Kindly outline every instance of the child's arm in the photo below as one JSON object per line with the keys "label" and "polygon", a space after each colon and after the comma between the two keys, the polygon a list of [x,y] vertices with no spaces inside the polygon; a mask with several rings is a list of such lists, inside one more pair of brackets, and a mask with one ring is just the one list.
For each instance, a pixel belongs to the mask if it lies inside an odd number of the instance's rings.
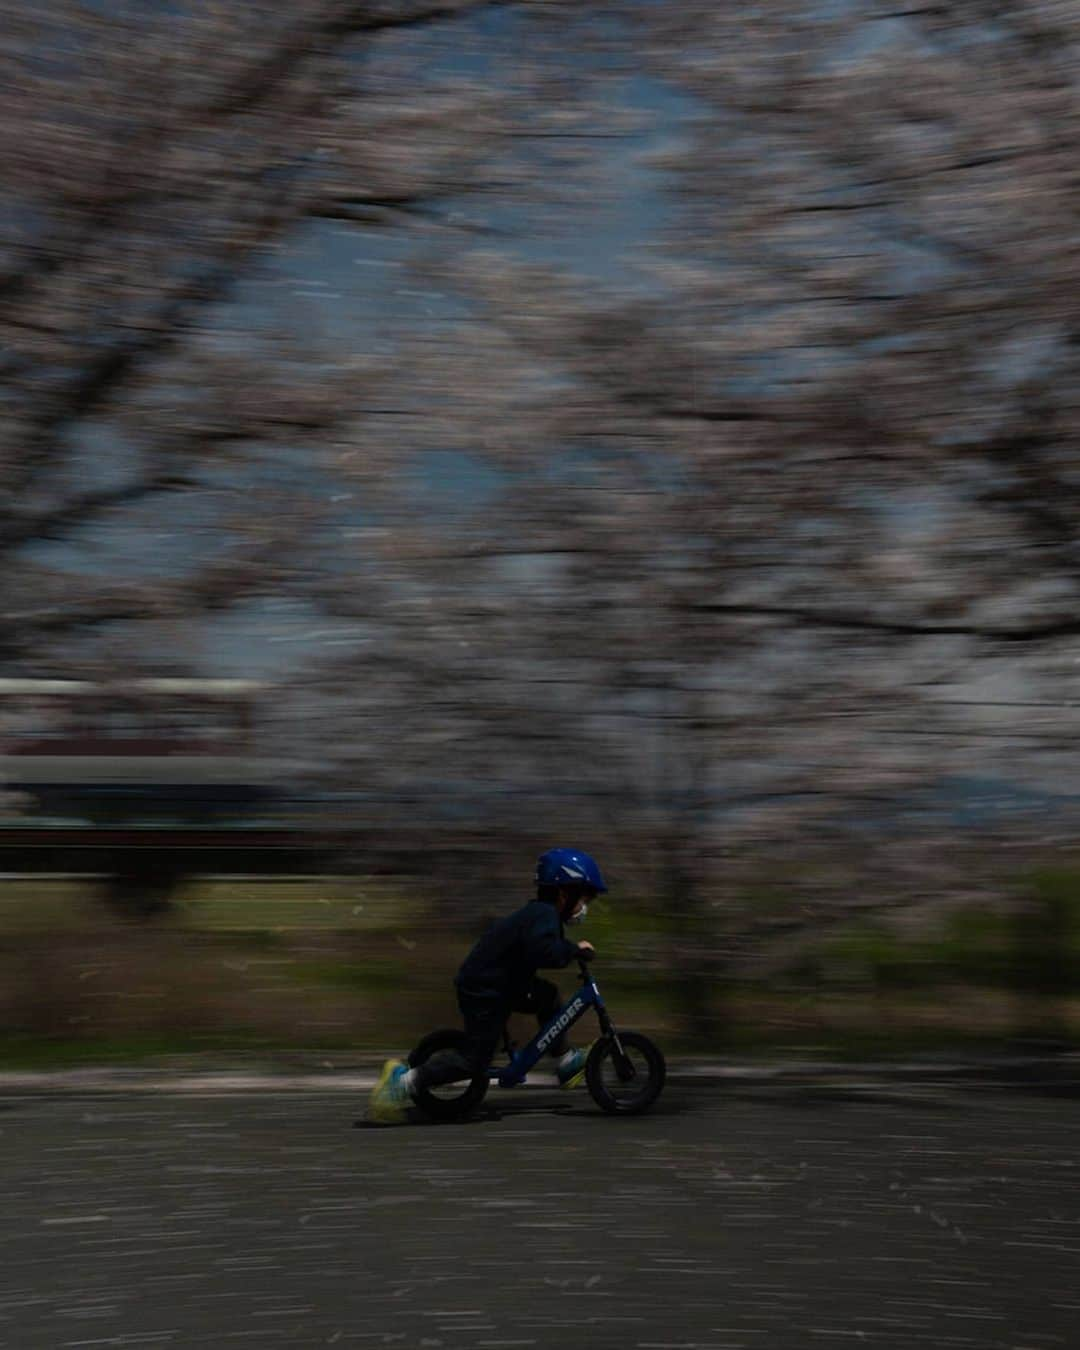
{"label": "child's arm", "polygon": [[542,912],[535,917],[530,931],[523,935],[529,962],[536,968],[563,968],[577,957],[579,944],[562,937],[558,917],[554,909],[546,905],[533,907]]}

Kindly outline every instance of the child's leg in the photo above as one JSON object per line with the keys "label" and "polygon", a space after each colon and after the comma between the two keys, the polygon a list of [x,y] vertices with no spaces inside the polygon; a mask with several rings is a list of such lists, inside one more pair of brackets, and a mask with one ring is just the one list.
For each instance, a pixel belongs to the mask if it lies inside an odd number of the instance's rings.
{"label": "child's leg", "polygon": [[418,1087],[430,1088],[472,1077],[486,1070],[494,1058],[509,1011],[500,999],[472,998],[459,993],[458,999],[465,1023],[466,1042],[461,1049],[441,1051],[411,1072],[410,1089],[414,1091]]}
{"label": "child's leg", "polygon": [[[562,1004],[560,993],[555,983],[535,975],[524,999],[514,1007],[514,1011],[532,1013],[541,1028],[556,1015]],[[556,1058],[562,1057],[567,1051],[568,1043],[565,1030],[549,1045],[547,1053]]]}
{"label": "child's leg", "polygon": [[[563,1031],[548,1048],[548,1054],[557,1060],[557,1074],[561,1087],[574,1087],[583,1080],[589,1049],[570,1049],[567,1032]],[[556,1015],[563,1003],[557,987],[551,982],[535,976],[526,996],[520,1004],[515,1004],[515,1010],[534,1012],[541,1027]]]}

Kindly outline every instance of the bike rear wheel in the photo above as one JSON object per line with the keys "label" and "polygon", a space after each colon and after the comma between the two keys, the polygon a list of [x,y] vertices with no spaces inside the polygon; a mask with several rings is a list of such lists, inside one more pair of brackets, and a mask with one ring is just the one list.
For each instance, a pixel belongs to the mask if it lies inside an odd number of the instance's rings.
{"label": "bike rear wheel", "polygon": [[[489,1079],[486,1069],[483,1073],[431,1088],[418,1088],[414,1098],[416,1106],[426,1115],[439,1122],[460,1119],[475,1109],[486,1095]],[[459,1029],[445,1029],[430,1033],[422,1039],[408,1057],[409,1068],[414,1068],[424,1063],[438,1053],[449,1050],[463,1053],[467,1043],[465,1033]]]}
{"label": "bike rear wheel", "polygon": [[593,1100],[607,1113],[628,1115],[641,1113],[653,1104],[662,1091],[666,1075],[666,1063],[660,1050],[647,1036],[631,1031],[604,1037],[593,1045],[586,1066],[586,1083]]}

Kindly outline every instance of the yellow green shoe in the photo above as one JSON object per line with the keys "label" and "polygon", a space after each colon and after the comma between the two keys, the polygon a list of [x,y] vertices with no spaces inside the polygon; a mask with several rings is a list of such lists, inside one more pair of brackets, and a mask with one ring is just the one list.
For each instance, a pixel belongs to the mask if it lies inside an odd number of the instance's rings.
{"label": "yellow green shoe", "polygon": [[407,1071],[407,1065],[400,1060],[390,1059],[384,1063],[380,1076],[371,1093],[364,1118],[366,1122],[383,1125],[394,1125],[407,1123],[411,1098],[401,1081]]}
{"label": "yellow green shoe", "polygon": [[557,1069],[557,1075],[561,1088],[570,1089],[579,1085],[584,1080],[587,1058],[592,1047],[590,1043],[586,1048],[573,1050],[572,1057],[564,1064],[560,1064]]}

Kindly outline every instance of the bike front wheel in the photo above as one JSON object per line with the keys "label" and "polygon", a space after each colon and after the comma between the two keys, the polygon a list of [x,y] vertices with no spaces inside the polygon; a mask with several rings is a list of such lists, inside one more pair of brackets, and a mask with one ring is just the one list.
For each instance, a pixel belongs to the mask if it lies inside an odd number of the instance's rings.
{"label": "bike front wheel", "polygon": [[[436,1087],[418,1089],[415,1095],[415,1104],[425,1114],[436,1121],[447,1121],[461,1119],[477,1107],[486,1094],[489,1082],[487,1071]],[[468,1041],[461,1029],[445,1029],[430,1033],[424,1037],[408,1057],[409,1068],[416,1068],[440,1052],[451,1051],[463,1054]]]}
{"label": "bike front wheel", "polygon": [[586,1064],[586,1083],[593,1100],[607,1113],[628,1115],[641,1113],[655,1102],[663,1088],[666,1075],[666,1064],[662,1052],[649,1038],[639,1033],[628,1031],[604,1037],[593,1046]]}

